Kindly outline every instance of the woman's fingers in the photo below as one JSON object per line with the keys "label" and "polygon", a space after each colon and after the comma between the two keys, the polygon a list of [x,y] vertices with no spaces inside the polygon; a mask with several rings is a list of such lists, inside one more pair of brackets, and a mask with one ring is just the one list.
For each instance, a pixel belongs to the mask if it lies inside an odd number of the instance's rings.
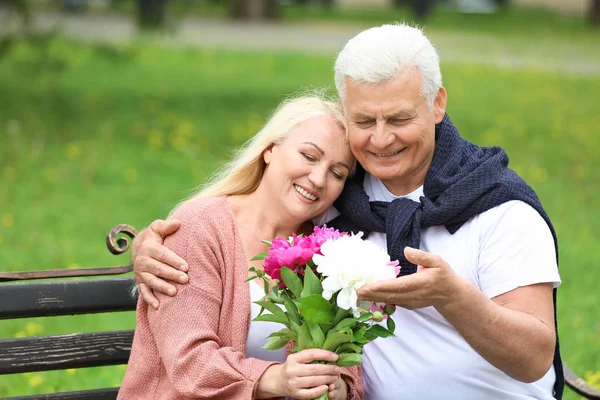
{"label": "woman's fingers", "polygon": [[308,364],[314,361],[326,361],[333,362],[338,359],[338,355],[330,351],[325,350],[321,349],[306,349],[308,350],[303,350],[289,357],[293,357],[296,362],[303,364]]}
{"label": "woman's fingers", "polygon": [[298,399],[313,399],[317,398],[327,392],[328,388],[327,384],[322,386],[305,389],[299,389],[296,394],[295,394],[291,397]]}

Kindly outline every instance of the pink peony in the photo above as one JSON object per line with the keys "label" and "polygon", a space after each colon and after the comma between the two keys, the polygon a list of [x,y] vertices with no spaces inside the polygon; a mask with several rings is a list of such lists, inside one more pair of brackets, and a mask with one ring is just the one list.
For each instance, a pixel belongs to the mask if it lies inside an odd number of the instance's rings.
{"label": "pink peony", "polygon": [[320,249],[322,244],[329,239],[336,239],[348,233],[342,233],[333,228],[315,226],[313,233],[308,236],[299,236],[294,233],[290,239],[275,238],[272,242],[272,247],[269,249],[268,254],[264,261],[264,272],[273,279],[278,279],[280,288],[285,288],[285,284],[281,278],[280,269],[285,266],[289,268],[296,273],[303,276],[305,271],[304,267],[312,258],[314,254],[321,254]]}
{"label": "pink peony", "polygon": [[279,238],[274,239],[272,242],[273,246],[269,249],[268,254],[264,261],[264,272],[273,279],[278,279],[280,288],[286,288],[281,276],[280,271],[283,266],[290,268],[293,272],[299,273],[298,267],[302,267],[311,259],[314,254],[309,242],[303,240],[304,238],[292,235],[293,246],[289,241]]}

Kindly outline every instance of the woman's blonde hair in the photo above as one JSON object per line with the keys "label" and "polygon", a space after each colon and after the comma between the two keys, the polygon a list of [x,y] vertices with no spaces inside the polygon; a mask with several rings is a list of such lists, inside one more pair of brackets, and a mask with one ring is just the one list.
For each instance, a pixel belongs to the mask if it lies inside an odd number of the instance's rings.
{"label": "woman's blonde hair", "polygon": [[[237,150],[231,160],[220,168],[185,201],[192,200],[201,197],[247,194],[256,190],[260,183],[265,169],[263,154],[270,146],[281,143],[299,124],[311,118],[321,116],[330,116],[345,130],[344,118],[340,107],[337,102],[330,101],[321,95],[311,95],[287,99],[281,103],[262,129]],[[170,213],[171,216],[181,203]]]}

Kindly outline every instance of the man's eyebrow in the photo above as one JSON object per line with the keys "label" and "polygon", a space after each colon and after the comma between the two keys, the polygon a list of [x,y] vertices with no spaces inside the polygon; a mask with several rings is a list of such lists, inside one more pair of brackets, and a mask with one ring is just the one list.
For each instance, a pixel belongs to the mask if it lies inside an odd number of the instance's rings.
{"label": "man's eyebrow", "polygon": [[358,119],[373,119],[373,117],[369,115],[361,113],[353,113],[351,116],[351,118],[355,120]]}
{"label": "man's eyebrow", "polygon": [[409,111],[402,110],[398,110],[391,114],[386,116],[386,119],[392,119],[405,118],[409,118],[413,116],[413,113]]}
{"label": "man's eyebrow", "polygon": [[322,155],[326,154],[325,153],[319,146],[312,142],[304,142],[301,144],[306,144],[311,145],[317,149],[321,154]]}

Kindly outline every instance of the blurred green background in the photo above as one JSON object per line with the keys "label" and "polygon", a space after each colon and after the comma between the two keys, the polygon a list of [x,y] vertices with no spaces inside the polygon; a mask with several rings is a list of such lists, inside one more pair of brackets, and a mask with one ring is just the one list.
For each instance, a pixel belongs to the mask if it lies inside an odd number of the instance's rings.
{"label": "blurred green background", "polygon": [[[365,27],[397,20],[418,21],[441,53],[443,80],[449,94],[449,115],[465,137],[481,145],[500,145],[508,151],[512,167],[535,188],[557,229],[560,246],[559,326],[563,356],[572,369],[591,384],[600,388],[600,321],[599,302],[600,262],[594,251],[600,247],[600,155],[600,30],[594,23],[594,1],[568,3],[538,0],[538,8],[525,7],[520,1],[481,2],[478,9],[464,1],[433,1],[425,11],[415,9],[411,2],[392,1],[378,6],[345,6],[339,2],[266,1],[271,11],[233,10],[236,2],[165,0],[160,13],[140,12],[140,1],[48,1],[0,0],[0,269],[11,271],[118,265],[126,264],[129,256],[113,257],[104,249],[104,238],[110,227],[123,222],[141,229],[154,219],[165,217],[170,208],[201,183],[232,150],[257,131],[282,98],[323,85],[334,95],[332,65],[336,53],[347,39]],[[120,385],[125,367],[107,367],[2,376],[0,380],[0,397]],[[134,328],[134,313],[0,321],[0,338],[116,329]],[[569,391],[567,399],[579,398]]]}

